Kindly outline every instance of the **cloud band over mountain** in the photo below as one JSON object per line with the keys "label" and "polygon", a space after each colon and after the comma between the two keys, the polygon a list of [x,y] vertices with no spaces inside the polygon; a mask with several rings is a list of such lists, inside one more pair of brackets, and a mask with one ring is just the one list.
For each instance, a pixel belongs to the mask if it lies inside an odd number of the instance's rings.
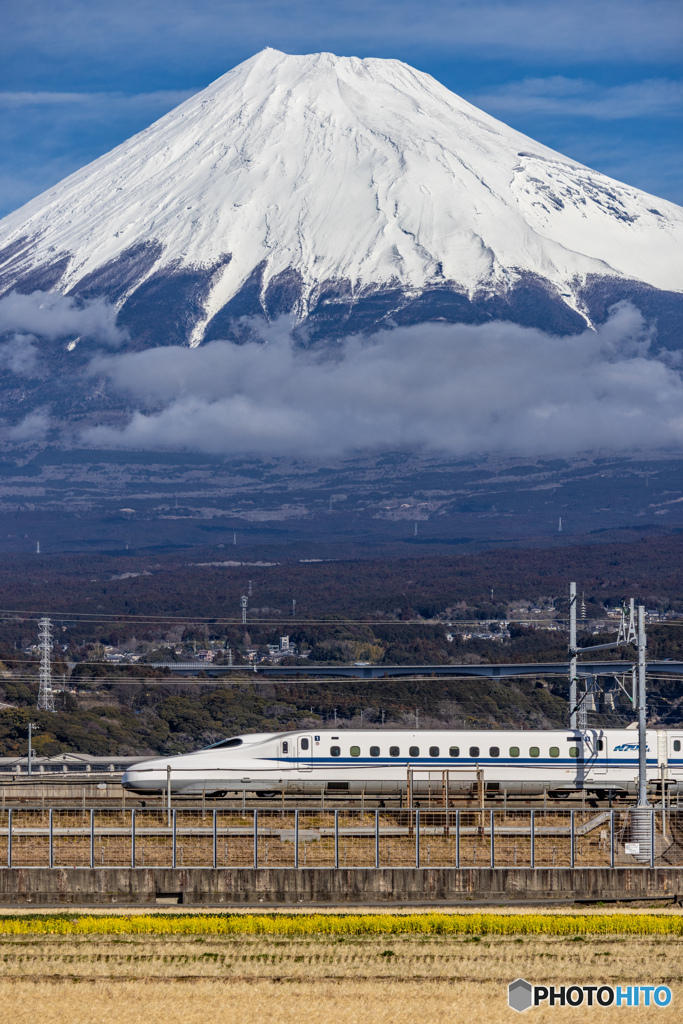
{"label": "cloud band over mountain", "polygon": [[499,451],[532,454],[679,446],[683,438],[683,381],[672,354],[657,359],[650,353],[651,335],[635,308],[622,303],[601,329],[563,338],[502,322],[480,326],[431,324],[384,331],[369,339],[347,338],[333,358],[297,348],[284,319],[275,324],[251,323],[259,338],[242,345],[216,341],[195,349],[164,347],[142,352],[97,356],[88,369],[120,393],[125,393],[136,408],[125,428],[99,426],[85,430],[79,439],[89,445],[118,448],[190,450],[229,454],[296,455],[319,458],[357,449],[415,448],[459,454]]}

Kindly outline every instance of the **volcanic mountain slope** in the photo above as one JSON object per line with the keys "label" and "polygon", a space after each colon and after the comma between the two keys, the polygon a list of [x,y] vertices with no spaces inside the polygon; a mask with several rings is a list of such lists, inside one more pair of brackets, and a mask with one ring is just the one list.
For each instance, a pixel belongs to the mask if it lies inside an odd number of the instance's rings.
{"label": "volcanic mountain slope", "polygon": [[474,323],[500,318],[564,334],[604,320],[610,304],[628,297],[657,322],[661,344],[678,347],[683,317],[683,210],[591,170],[539,144],[474,107],[426,75],[396,60],[342,58],[326,53],[294,57],[268,48],[240,65],[133,138],[71,176],[0,222],[0,292],[52,290],[85,298],[99,296],[118,305],[118,323],[128,328],[134,347],[235,337],[240,316],[291,314],[307,343],[385,324],[409,324],[438,319]]}

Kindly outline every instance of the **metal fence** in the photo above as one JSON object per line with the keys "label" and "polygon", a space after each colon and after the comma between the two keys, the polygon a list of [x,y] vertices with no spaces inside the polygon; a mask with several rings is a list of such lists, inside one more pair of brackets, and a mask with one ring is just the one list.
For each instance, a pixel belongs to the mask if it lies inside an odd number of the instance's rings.
{"label": "metal fence", "polygon": [[683,866],[683,811],[655,809],[576,810],[426,809],[380,810],[274,809],[247,811],[236,809],[45,809],[18,809],[0,811],[0,863],[12,867],[320,867],[548,867]]}

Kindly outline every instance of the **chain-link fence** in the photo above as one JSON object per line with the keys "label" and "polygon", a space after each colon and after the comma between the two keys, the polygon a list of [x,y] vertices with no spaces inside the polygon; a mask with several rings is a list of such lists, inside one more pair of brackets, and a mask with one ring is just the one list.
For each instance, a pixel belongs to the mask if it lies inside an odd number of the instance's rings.
{"label": "chain-link fence", "polygon": [[534,810],[417,808],[398,810],[265,809],[257,811],[233,809],[55,809],[18,809],[0,811],[0,863],[13,867],[341,867],[536,867],[683,866],[683,811],[654,808],[599,810],[538,809]]}

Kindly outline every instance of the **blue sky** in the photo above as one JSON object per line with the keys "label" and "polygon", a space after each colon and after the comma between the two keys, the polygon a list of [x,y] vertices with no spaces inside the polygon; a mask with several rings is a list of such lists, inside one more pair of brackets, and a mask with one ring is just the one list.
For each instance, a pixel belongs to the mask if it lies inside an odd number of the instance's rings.
{"label": "blue sky", "polygon": [[603,172],[683,205],[683,74],[683,4],[678,0],[437,0],[279,0],[0,0],[3,30],[3,57],[0,67],[0,216],[11,211],[72,171],[135,133],[192,93],[266,45],[293,53],[327,50],[343,55],[396,57],[434,75],[448,87],[523,132]]}

